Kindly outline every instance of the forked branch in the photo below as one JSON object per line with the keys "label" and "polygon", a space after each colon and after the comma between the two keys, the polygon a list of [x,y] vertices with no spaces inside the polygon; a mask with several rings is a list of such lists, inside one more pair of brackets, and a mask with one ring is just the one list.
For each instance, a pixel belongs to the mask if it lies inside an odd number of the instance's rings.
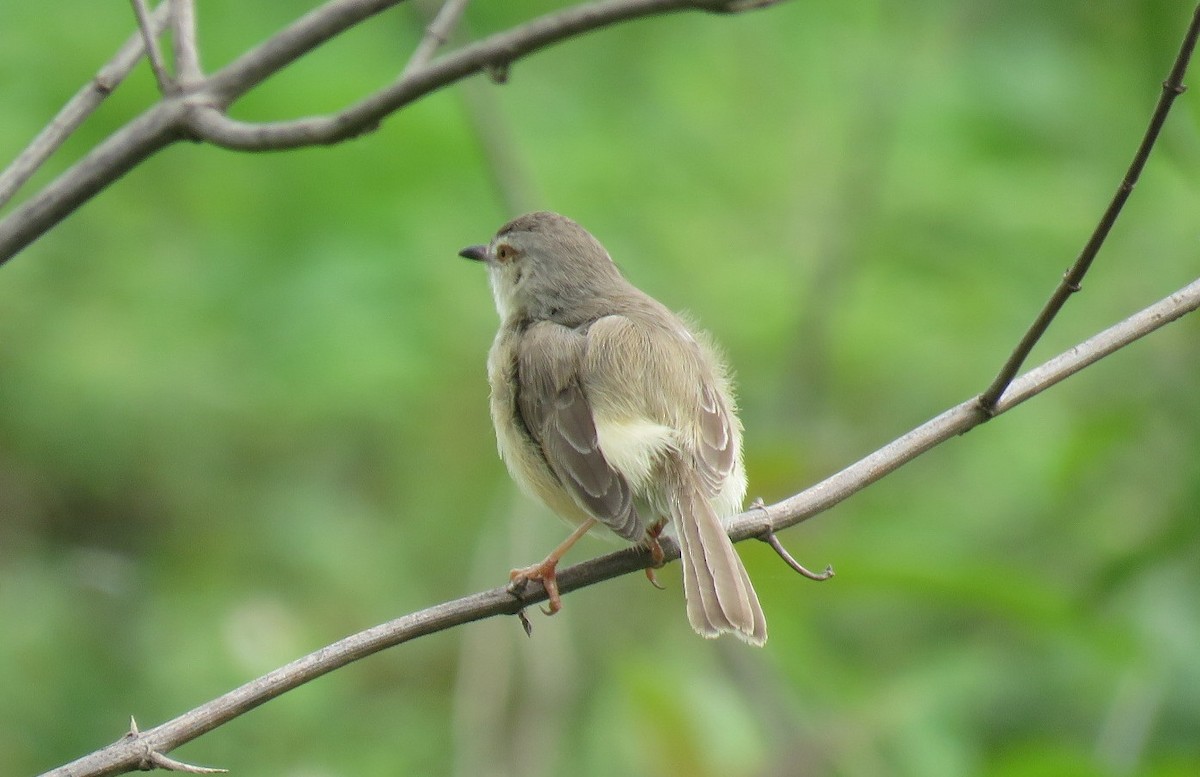
{"label": "forked branch", "polygon": [[1083,280],[1138,181],[1175,99],[1186,90],[1183,79],[1200,34],[1200,5],[1195,11],[1171,70],[1162,85],[1162,90],[1143,138],[1123,179],[1092,234],[1074,263],[1065,273],[1050,298],[1026,332],[993,381],[977,400],[982,410],[993,413],[999,400],[1057,314],[1073,294],[1081,290]]}
{"label": "forked branch", "polygon": [[[0,208],[10,201],[19,189],[122,82],[145,54],[144,35],[139,31],[132,34],[111,60],[98,71],[95,76],[76,93],[51,121],[0,175]],[[159,5],[149,18],[149,30],[156,37],[164,28],[168,20],[167,3]]]}
{"label": "forked branch", "polygon": [[[179,82],[170,81],[160,61],[155,69],[165,93],[161,101],[124,126],[0,222],[0,264],[6,262],[92,197],[159,150],[181,140],[205,142],[226,148],[249,151],[279,150],[344,141],[377,128],[383,119],[426,95],[475,73],[504,68],[519,58],[559,42],[626,21],[680,11],[734,13],[775,4],[783,0],[602,0],[561,9],[470,44],[440,58],[429,59],[433,46],[426,46],[396,81],[335,114],[269,123],[249,123],[232,120],[225,113],[232,103],[295,60],[348,29],[402,0],[330,0],[207,78],[200,73],[192,4],[183,0],[165,0],[152,16],[146,14],[146,40],[154,41],[152,21],[164,7],[176,9],[174,27],[179,46],[176,57]],[[23,163],[29,174],[13,175],[8,183],[13,193],[49,155],[36,155]],[[459,4],[449,0],[443,24],[449,24]],[[143,0],[133,0],[135,8],[142,8]]]}

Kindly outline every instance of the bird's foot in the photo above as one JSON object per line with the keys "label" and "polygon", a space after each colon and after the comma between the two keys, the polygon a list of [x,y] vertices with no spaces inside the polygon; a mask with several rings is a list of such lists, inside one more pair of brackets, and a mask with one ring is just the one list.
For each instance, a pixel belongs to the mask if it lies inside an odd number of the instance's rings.
{"label": "bird's foot", "polygon": [[539,608],[548,616],[553,615],[562,609],[562,602],[558,587],[556,569],[559,558],[548,558],[537,564],[528,567],[515,569],[510,572],[510,583],[508,587],[510,593],[518,594],[529,580],[539,581],[543,586],[547,595],[548,607]]}

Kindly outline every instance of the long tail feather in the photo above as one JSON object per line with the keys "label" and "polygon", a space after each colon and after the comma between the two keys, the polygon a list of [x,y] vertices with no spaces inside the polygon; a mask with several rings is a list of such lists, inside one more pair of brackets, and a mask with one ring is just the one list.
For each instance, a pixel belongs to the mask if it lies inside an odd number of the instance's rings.
{"label": "long tail feather", "polygon": [[765,617],[746,571],[715,511],[690,477],[686,474],[678,479],[676,492],[670,500],[671,519],[675,526],[680,546],[688,617],[693,629],[702,636],[712,638],[724,633],[731,633],[752,645],[762,645],[766,639]]}

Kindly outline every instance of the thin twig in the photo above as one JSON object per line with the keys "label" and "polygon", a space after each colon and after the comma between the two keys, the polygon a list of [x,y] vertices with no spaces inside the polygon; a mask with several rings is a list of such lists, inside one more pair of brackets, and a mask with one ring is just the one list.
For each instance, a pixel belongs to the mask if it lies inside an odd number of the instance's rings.
{"label": "thin twig", "polygon": [[489,36],[397,78],[391,84],[337,113],[279,122],[261,123],[238,122],[225,116],[222,108],[252,86],[245,81],[249,74],[258,76],[263,65],[258,61],[269,54],[248,54],[212,76],[207,90],[212,96],[212,108],[193,113],[192,131],[197,137],[227,149],[251,151],[278,150],[340,142],[375,129],[383,118],[427,94],[475,73],[505,68],[514,61],[533,52],[591,30],[638,18],[690,10],[712,10],[728,6],[716,0],[602,0],[555,11],[512,29]]}
{"label": "thin twig", "polygon": [[1083,279],[1103,244],[1137,182],[1163,126],[1174,101],[1185,89],[1182,82],[1200,32],[1200,5],[1195,10],[1175,61],[1162,87],[1162,91],[1142,140],[1126,173],[1114,196],[1088,241],[1047,302],[991,384],[979,397],[979,405],[986,413],[994,410],[999,399],[1032,350],[1071,295],[1080,290]]}
{"label": "thin twig", "polygon": [[171,8],[172,35],[175,61],[175,76],[178,87],[184,91],[201,83],[203,79],[203,73],[200,66],[194,0],[167,0]]}
{"label": "thin twig", "polygon": [[[769,545],[784,562],[792,569],[806,578],[816,581],[824,581],[833,577],[835,573],[831,565],[827,565],[823,573],[814,573],[798,562],[782,544],[774,530],[770,530],[758,538]],[[770,515],[762,498],[756,498],[751,505],[751,509],[761,510],[765,512],[769,519]]]}
{"label": "thin twig", "polygon": [[153,31],[149,19],[150,15],[146,5],[146,0],[130,0],[132,5],[139,29],[143,37],[149,61],[155,76],[161,94],[168,95],[175,93],[175,87],[170,76],[166,71],[162,55],[158,43],[157,36]]}
{"label": "thin twig", "polygon": [[834,571],[831,565],[827,565],[823,573],[815,573],[808,569],[798,562],[782,544],[775,532],[771,531],[758,538],[767,543],[789,567],[804,577],[816,581],[824,581],[834,577]]}
{"label": "thin twig", "polygon": [[992,417],[1006,412],[1092,364],[1171,322],[1200,308],[1200,280],[1196,280],[1178,291],[1016,378],[990,415],[983,412],[975,398],[959,404],[844,470],[797,495],[765,509],[768,521],[761,525],[738,522],[730,537],[741,539],[792,526],[816,515],[891,472],[935,446],[975,428]]}
{"label": "thin twig", "polygon": [[[294,688],[352,662],[419,637],[497,615],[518,615],[525,607],[546,600],[545,589],[533,581],[517,597],[503,586],[430,607],[352,635],[303,657],[141,734],[136,743],[124,739],[48,773],[43,777],[79,777],[118,774],[137,768],[146,747],[163,754]],[[950,409],[838,473],[796,495],[774,505],[753,508],[729,521],[728,530],[733,541],[759,538],[804,521],[832,507],[930,449],[989,420],[974,397]],[[1000,415],[1111,353],[1200,307],[1199,280],[1017,378],[994,411]],[[646,548],[632,547],[563,569],[558,576],[559,590],[566,593],[645,568],[651,559]],[[659,539],[666,562],[679,558],[678,545],[666,536]]]}
{"label": "thin twig", "polygon": [[[354,24],[397,3],[402,0],[333,0],[307,14],[262,44],[247,52],[210,77],[209,89],[216,104],[223,108],[268,77],[321,43],[339,34]],[[749,4],[735,0],[602,0],[563,9],[548,14],[480,42],[477,46],[493,41],[487,48],[499,49],[488,52],[493,64],[510,61],[554,42],[621,21],[654,15],[688,10],[715,13],[738,13],[767,7],[787,0],[755,0]],[[517,48],[505,53],[495,42],[516,44]],[[469,73],[463,72],[436,85],[441,86]],[[437,67],[430,76],[437,79],[443,70]],[[468,71],[475,72],[482,69],[482,63]]]}
{"label": "thin twig", "polygon": [[238,57],[219,71],[211,75],[206,84],[206,91],[211,93],[215,102],[224,109],[236,99],[297,59],[357,24],[403,1],[399,0],[330,0],[299,18],[262,43]]}
{"label": "thin twig", "polygon": [[401,74],[401,79],[427,64],[440,47],[448,42],[450,36],[457,25],[470,0],[446,0],[427,27],[424,35],[414,51]]}
{"label": "thin twig", "polygon": [[177,101],[165,101],[138,117],[110,136],[82,159],[21,205],[0,223],[0,265],[131,169],[159,150],[185,136],[181,128],[184,104]]}
{"label": "thin twig", "polygon": [[[7,204],[20,188],[120,84],[137,64],[145,52],[144,35],[138,30],[125,42],[110,61],[97,71],[96,75],[75,94],[49,123],[0,175],[0,208]],[[161,2],[150,16],[150,29],[153,35],[160,34],[168,20],[168,2]]]}
{"label": "thin twig", "polygon": [[[373,129],[387,115],[442,87],[490,67],[505,64],[549,45],[607,26],[644,17],[686,10],[731,13],[744,6],[730,0],[604,0],[551,13],[477,42],[433,62],[336,115],[271,124],[251,124],[228,119],[222,112],[231,102],[297,58],[361,20],[401,0],[335,0],[316,9],[205,80],[203,86],[179,97],[164,100],[119,130],[0,222],[0,266],[137,164],[168,145],[182,139],[205,140],[227,148],[261,151],[337,142]],[[784,1],[764,0],[744,7],[756,8]]]}

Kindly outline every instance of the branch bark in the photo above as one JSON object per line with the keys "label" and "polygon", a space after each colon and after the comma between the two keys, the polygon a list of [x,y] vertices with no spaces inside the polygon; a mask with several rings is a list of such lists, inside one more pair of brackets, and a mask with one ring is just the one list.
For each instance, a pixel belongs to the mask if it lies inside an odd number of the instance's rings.
{"label": "branch bark", "polygon": [[[146,732],[133,731],[107,747],[46,773],[43,777],[97,777],[124,773],[138,768],[148,753],[164,754],[290,690],[352,662],[414,639],[485,618],[518,614],[528,606],[546,601],[545,589],[532,582],[518,595],[500,587],[456,599],[380,624],[315,651]],[[1006,412],[1097,361],[1200,307],[1199,280],[1016,378],[991,414],[983,410],[976,396],[953,407],[841,471],[799,493],[774,505],[755,507],[731,520],[728,530],[734,542],[765,537],[802,522],[834,506],[932,448]],[[651,560],[645,548],[631,547],[559,571],[558,589],[564,594],[645,568]],[[679,558],[678,546],[665,536],[660,541],[668,563]]]}
{"label": "branch bark", "polygon": [[[177,79],[162,100],[106,140],[0,223],[0,263],[6,261],[91,197],[158,150],[185,138],[243,150],[270,150],[339,141],[374,128],[384,117],[425,95],[481,70],[504,69],[514,60],[552,44],[611,24],[651,15],[687,10],[731,13],[772,4],[780,0],[604,0],[555,12],[476,42],[436,60],[431,57],[465,4],[459,0],[448,0],[428,36],[396,82],[336,114],[267,124],[231,121],[224,113],[236,99],[314,47],[401,0],[334,0],[313,11],[207,79],[200,70],[192,0],[165,0],[153,14],[138,13],[146,42],[152,42],[166,20],[164,8],[174,9]],[[1118,349],[1200,307],[1200,280],[1013,380],[1025,357],[1082,277],[1127,197],[1181,83],[1200,25],[1199,7],[1131,171],[1079,260],[989,390],[950,409],[824,481],[775,505],[755,507],[732,520],[728,530],[734,541],[768,537],[828,509],[930,449],[1005,412]],[[114,744],[48,773],[57,776],[108,775],[177,763],[163,755],[291,689],[349,663],[410,640],[484,618],[516,614],[547,596],[536,582],[516,595],[501,587],[428,608],[342,639],[150,730],[132,730]],[[20,186],[106,93],[98,80],[68,103],[69,121],[49,129],[0,179],[0,197]],[[565,593],[644,568],[650,559],[644,548],[630,548],[571,567],[558,574],[559,588]],[[126,44],[107,68],[120,80],[145,49],[140,40]],[[661,543],[667,560],[678,559],[678,547],[665,538]]]}
{"label": "branch bark", "polygon": [[468,0],[446,0],[427,26],[422,38],[401,74],[401,79],[428,63],[439,48],[448,42],[449,38],[470,1]]}
{"label": "branch bark", "polygon": [[[74,95],[53,119],[0,175],[0,208],[7,204],[20,188],[121,83],[134,68],[145,52],[143,35],[140,31],[132,34],[112,59],[97,72],[95,76]],[[150,33],[159,35],[168,21],[168,5],[165,1],[158,6],[149,19]]]}
{"label": "branch bark", "polygon": [[[6,262],[80,206],[155,152],[179,140],[201,141],[233,150],[266,151],[340,142],[375,129],[384,118],[428,94],[480,71],[506,68],[513,61],[558,42],[622,22],[655,15],[685,11],[733,13],[776,4],[784,0],[601,0],[553,12],[466,46],[446,56],[408,68],[395,82],[337,113],[294,120],[259,124],[234,121],[224,113],[234,101],[292,62],[342,32],[402,0],[334,0],[309,13],[209,77],[200,79],[178,94],[170,94],[121,129],[0,222],[0,264]],[[177,62],[195,75],[198,71],[198,56],[186,51]],[[175,23],[185,49],[194,43],[187,21]]]}
{"label": "branch bark", "polygon": [[167,0],[170,10],[174,51],[175,79],[178,87],[184,91],[194,87],[204,78],[199,59],[194,0]]}
{"label": "branch bark", "polygon": [[1200,34],[1200,5],[1195,11],[1171,70],[1162,85],[1162,91],[1141,142],[1121,183],[1089,239],[1048,300],[992,382],[979,398],[980,406],[986,411],[991,412],[1011,381],[1017,374],[1034,347],[1047,330],[1057,314],[1073,294],[1081,290],[1082,282],[1138,181],[1175,99],[1187,89],[1182,82]]}
{"label": "branch bark", "polygon": [[166,71],[156,33],[151,29],[150,14],[146,4],[146,0],[131,0],[132,8],[140,31],[142,35],[144,47],[161,94],[169,94],[175,91],[174,82]]}

